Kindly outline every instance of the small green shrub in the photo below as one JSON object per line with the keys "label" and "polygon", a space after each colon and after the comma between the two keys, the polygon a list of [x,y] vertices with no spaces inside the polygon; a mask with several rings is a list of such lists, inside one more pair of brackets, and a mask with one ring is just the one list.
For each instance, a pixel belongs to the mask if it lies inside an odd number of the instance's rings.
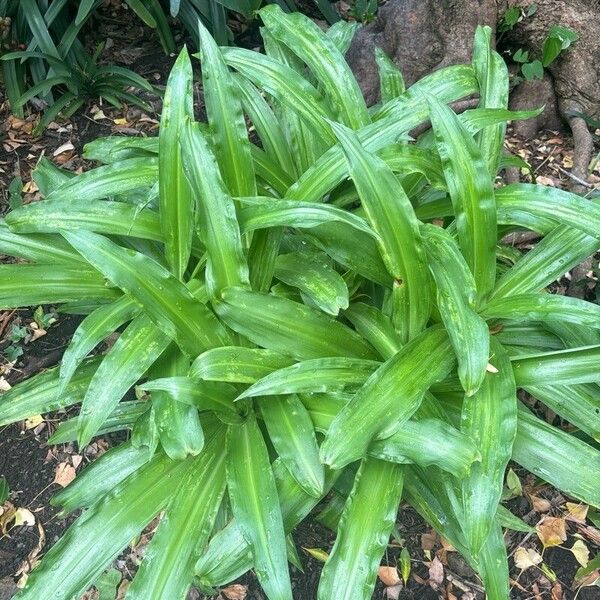
{"label": "small green shrub", "polygon": [[39,3],[34,0],[0,0],[0,17],[5,23],[6,31],[1,50],[4,83],[12,111],[19,116],[23,116],[23,106],[35,97],[41,99],[48,107],[34,131],[37,135],[61,113],[65,116],[71,115],[83,105],[87,99],[100,97],[118,108],[123,101],[139,106],[144,110],[151,110],[150,106],[128,91],[129,86],[154,92],[154,88],[144,79],[129,69],[113,65],[99,65],[98,60],[104,46],[100,44],[92,56],[88,53],[78,38],[80,30],[99,4],[97,0],[80,3],[76,13],[66,0]]}
{"label": "small green shrub", "polygon": [[[600,247],[599,205],[558,189],[523,184],[495,187],[506,121],[531,115],[507,111],[508,75],[502,58],[490,49],[490,29],[477,30],[472,64],[443,68],[404,90],[401,75],[379,54],[384,104],[368,110],[343,55],[353,30],[342,24],[324,33],[307,18],[271,6],[261,10],[267,56],[241,49],[218,48],[203,28],[200,34],[207,124],[193,122],[191,64],[184,49],[170,74],[158,139],[101,138],[87,146],[86,155],[105,164],[74,178],[42,161],[35,175],[45,200],[13,210],[0,225],[0,250],[28,263],[0,266],[0,308],[48,304],[85,315],[60,365],[12,388],[0,398],[0,425],[81,402],[80,415],[63,423],[50,441],[86,443],[109,430],[131,429],[130,439],[105,453],[53,499],[64,511],[85,510],[32,572],[18,600],[70,600],[91,586],[123,548],[158,514],[163,515],[126,598],[183,599],[190,585],[218,588],[253,568],[270,600],[292,599],[288,568],[289,534],[324,499],[329,505],[322,519],[338,531],[323,571],[319,599],[368,600],[402,498],[412,506],[479,571],[490,599],[508,599],[508,561],[501,528],[529,528],[500,504],[506,465],[510,459],[583,503],[600,506],[599,408],[600,308],[592,303],[547,293],[546,287]],[[541,420],[516,397],[521,388],[580,430],[574,436]],[[544,238],[527,254],[501,243],[505,232],[535,230]],[[457,116],[446,104],[479,93],[480,107]],[[107,354],[85,358],[97,344],[126,324]],[[430,119],[433,129],[412,141],[407,133]],[[246,115],[260,138],[260,145],[249,142]],[[136,400],[122,400],[127,391],[137,384]]]}

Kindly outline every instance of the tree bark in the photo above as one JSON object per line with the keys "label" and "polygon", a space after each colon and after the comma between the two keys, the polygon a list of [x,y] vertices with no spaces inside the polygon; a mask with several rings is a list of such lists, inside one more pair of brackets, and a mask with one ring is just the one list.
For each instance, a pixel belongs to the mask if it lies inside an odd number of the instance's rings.
{"label": "tree bark", "polygon": [[[532,58],[540,57],[544,39],[552,25],[563,25],[577,32],[579,39],[550,65],[541,81],[524,82],[513,90],[510,107],[515,109],[545,106],[545,112],[535,119],[516,124],[516,133],[530,138],[541,128],[557,129],[563,123],[573,130],[576,157],[573,174],[584,180],[592,151],[592,138],[583,120],[575,114],[581,112],[600,119],[600,0],[535,0],[538,9],[533,16],[524,19],[503,37],[502,43],[516,49],[528,50]],[[526,7],[534,0],[390,0],[380,10],[374,22],[358,31],[347,54],[347,58],[356,75],[368,104],[375,104],[379,98],[379,80],[374,57],[374,47],[380,47],[391,57],[402,72],[408,86],[432,71],[455,63],[470,63],[474,33],[477,25],[490,25],[494,32],[505,11],[512,6]]]}

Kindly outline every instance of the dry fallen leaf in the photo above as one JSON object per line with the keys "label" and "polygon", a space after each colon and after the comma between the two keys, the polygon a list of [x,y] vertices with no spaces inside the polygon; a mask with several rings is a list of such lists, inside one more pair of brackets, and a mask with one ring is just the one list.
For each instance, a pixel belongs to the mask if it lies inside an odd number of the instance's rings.
{"label": "dry fallen leaf", "polygon": [[551,502],[544,498],[532,495],[529,495],[529,498],[535,511],[542,513],[550,511],[552,507]]}
{"label": "dry fallen leaf", "polygon": [[247,587],[243,585],[239,584],[233,584],[221,590],[222,594],[229,600],[244,600],[247,595]]}
{"label": "dry fallen leaf", "polygon": [[428,567],[429,573],[429,582],[435,586],[433,587],[441,586],[444,580],[444,568],[442,563],[436,556],[431,562]]}
{"label": "dry fallen leaf", "polygon": [[572,547],[571,546],[571,551],[578,562],[581,566],[585,568],[589,561],[589,550],[585,544],[582,540],[576,540]]}
{"label": "dry fallen leaf", "polygon": [[379,578],[385,586],[393,586],[398,585],[401,581],[396,567],[390,566],[380,566],[378,572],[378,576]]}
{"label": "dry fallen leaf", "polygon": [[403,587],[402,584],[398,584],[400,585],[390,586],[385,588],[385,597],[389,600],[399,600],[400,594],[401,591]]}
{"label": "dry fallen leaf", "polygon": [[63,462],[56,466],[55,477],[53,482],[65,488],[70,482],[74,480],[76,476],[76,472],[74,467],[65,462]]}
{"label": "dry fallen leaf", "polygon": [[9,390],[11,389],[11,385],[7,382],[4,376],[0,376],[0,392],[4,392]]}
{"label": "dry fallen leaf", "polygon": [[25,193],[34,193],[40,190],[36,183],[33,180],[31,181],[26,182],[22,188],[22,192]]}
{"label": "dry fallen leaf", "polygon": [[536,527],[538,536],[545,548],[559,545],[567,539],[565,521],[563,518],[555,517],[546,517]]}
{"label": "dry fallen leaf", "polygon": [[559,581],[555,582],[551,590],[551,600],[563,600],[563,591],[561,585]]}
{"label": "dry fallen leaf", "polygon": [[60,146],[53,152],[53,156],[55,157],[65,152],[67,152],[75,149],[74,145],[69,141]]}
{"label": "dry fallen leaf", "polygon": [[40,555],[45,545],[46,537],[45,532],[40,522],[37,522],[38,536],[38,542],[33,550],[28,554],[27,558],[23,561],[13,576],[21,576],[20,579],[24,584],[26,582],[28,575],[31,571],[40,561]]}
{"label": "dry fallen leaf", "polygon": [[421,548],[426,551],[427,550],[433,550],[437,539],[437,533],[426,533],[421,535]]}
{"label": "dry fallen leaf", "polygon": [[25,508],[21,507],[16,510],[13,517],[14,527],[23,526],[21,525],[29,526],[33,526],[35,523],[35,517],[32,512]]}
{"label": "dry fallen leaf", "polygon": [[543,185],[551,186],[554,187],[555,183],[553,179],[549,177],[545,176],[538,176],[536,179],[538,184]]}
{"label": "dry fallen leaf", "polygon": [[585,504],[566,502],[566,507],[569,514],[568,514],[566,518],[580,523],[585,523],[587,516],[589,506]]}
{"label": "dry fallen leaf", "polygon": [[541,563],[543,559],[541,555],[533,549],[526,549],[523,547],[518,547],[514,554],[514,562],[516,567],[522,570],[525,570],[529,568],[537,565]]}
{"label": "dry fallen leaf", "polygon": [[304,549],[309,555],[318,560],[322,562],[326,562],[329,556],[326,552],[320,549],[316,548],[307,548],[303,547],[303,551]]}
{"label": "dry fallen leaf", "polygon": [[46,329],[41,328],[34,322],[33,322],[29,325],[32,330],[31,339],[30,337],[29,342],[35,341],[36,340],[46,335],[47,333]]}
{"label": "dry fallen leaf", "polygon": [[43,422],[43,417],[40,415],[34,415],[25,420],[25,428],[29,430],[29,429],[33,429]]}

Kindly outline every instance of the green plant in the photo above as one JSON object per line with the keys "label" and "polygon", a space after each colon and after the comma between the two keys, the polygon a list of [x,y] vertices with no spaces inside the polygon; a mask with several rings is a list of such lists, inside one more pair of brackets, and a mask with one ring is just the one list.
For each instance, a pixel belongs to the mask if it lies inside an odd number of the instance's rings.
{"label": "green plant", "polygon": [[[600,307],[547,293],[544,288],[600,247],[599,205],[558,189],[524,184],[494,187],[507,120],[532,115],[507,111],[508,72],[500,56],[490,49],[490,28],[477,30],[472,64],[442,68],[404,90],[401,74],[379,55],[384,103],[369,110],[342,55],[353,30],[344,24],[323,33],[310,19],[269,6],[261,11],[267,56],[243,49],[219,48],[201,27],[201,54],[207,124],[192,121],[192,67],[184,49],[169,78],[158,139],[102,138],[88,145],[85,154],[106,164],[74,178],[43,161],[35,176],[45,200],[13,210],[0,225],[0,251],[28,260],[30,264],[0,265],[0,308],[45,303],[86,315],[59,365],[12,388],[0,399],[0,425],[81,402],[80,416],[62,423],[50,442],[78,441],[81,446],[108,430],[131,429],[131,438],[105,453],[53,499],[66,512],[86,510],[32,572],[18,600],[76,598],[157,514],[163,515],[126,597],[182,599],[192,583],[207,589],[226,584],[253,567],[270,600],[292,599],[287,560],[298,561],[289,535],[325,497],[322,521],[337,529],[337,539],[324,567],[318,598],[369,599],[402,496],[480,572],[490,599],[508,599],[508,562],[501,528],[531,529],[500,504],[506,465],[510,459],[580,501],[599,507],[600,456],[592,441],[600,439],[598,374]],[[517,389],[525,390],[579,429],[578,437],[548,424],[517,399]],[[544,238],[526,255],[500,242],[505,232],[534,229]],[[479,93],[480,107],[456,116],[446,104]],[[127,323],[107,355],[85,358],[97,344]],[[413,141],[406,134],[430,119],[433,129]],[[249,142],[246,115],[262,144]],[[126,391],[137,384],[136,400],[121,400]]]}
{"label": "green plant", "polygon": [[13,323],[10,328],[7,337],[10,344],[3,350],[3,354],[9,362],[13,362],[23,355],[23,348],[21,343],[24,341],[28,334],[27,328]]}
{"label": "green plant", "polygon": [[367,24],[374,20],[378,6],[377,0],[356,0],[348,12],[348,14],[358,21]]}
{"label": "green plant", "polygon": [[[519,71],[522,76],[514,77],[514,84],[518,83],[524,79],[530,81],[534,79],[542,79],[546,68],[563,52],[567,50],[579,37],[575,31],[563,25],[553,25],[549,29],[540,49],[540,58],[531,59],[529,51],[519,48],[511,54],[512,60],[519,65]],[[511,7],[505,11],[498,25],[498,45],[506,33],[514,28],[522,20],[532,17],[538,10],[538,6],[534,3],[526,7]]]}
{"label": "green plant", "polygon": [[33,133],[38,134],[61,113],[65,116],[71,115],[82,106],[87,99],[101,97],[114,106],[120,107],[122,101],[140,106],[144,110],[152,110],[149,105],[127,90],[132,87],[151,91],[155,90],[145,79],[128,69],[113,65],[99,65],[98,60],[105,44],[99,44],[93,55],[88,53],[78,38],[81,28],[99,4],[98,0],[80,2],[75,14],[68,1],[60,0],[37,2],[33,0],[0,0],[0,17],[8,20],[9,26],[1,52],[4,81],[12,112],[22,117],[25,104],[37,96],[48,107]]}
{"label": "green plant", "polygon": [[[234,13],[247,23],[252,22],[261,6],[267,3],[262,0],[164,0],[138,0],[134,5],[133,1],[128,3],[135,12],[150,26],[156,28],[162,45],[166,52],[171,53],[175,51],[175,44],[169,24],[168,15],[179,20],[193,40],[196,46],[200,48],[200,41],[197,22],[203,22],[219,45],[229,45],[233,39],[233,33],[228,25],[229,13]],[[332,24],[340,20],[340,16],[329,0],[314,0],[316,6],[328,23]],[[298,6],[296,0],[274,0],[286,12],[298,11]],[[140,5],[151,16],[149,20],[140,10]]]}

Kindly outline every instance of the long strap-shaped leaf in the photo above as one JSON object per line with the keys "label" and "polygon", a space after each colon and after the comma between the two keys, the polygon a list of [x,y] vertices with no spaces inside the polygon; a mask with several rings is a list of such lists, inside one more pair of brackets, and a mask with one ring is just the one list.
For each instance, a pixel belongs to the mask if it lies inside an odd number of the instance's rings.
{"label": "long strap-shaped leaf", "polygon": [[277,490],[266,446],[254,415],[251,411],[246,421],[241,425],[229,427],[227,435],[227,481],[234,514],[244,536],[251,546],[254,558],[256,574],[263,588],[271,600],[292,600],[292,592],[288,568],[284,528]]}
{"label": "long strap-shaped leaf", "polygon": [[20,593],[22,600],[37,600],[44,597],[53,600],[70,600],[83,594],[96,580],[106,567],[157,514],[165,507],[173,493],[173,485],[192,463],[187,461],[175,463],[160,453],[153,460],[120,483],[107,495],[100,499],[78,519],[44,557],[43,561],[31,574],[24,589]]}
{"label": "long strap-shaped leaf", "polygon": [[323,466],[319,460],[319,450],[312,421],[306,408],[295,394],[260,399],[259,404],[260,410],[272,443],[283,463],[304,491],[316,498],[320,498],[324,492],[325,476]]}
{"label": "long strap-shaped leaf", "polygon": [[[206,553],[201,557],[196,566],[196,573],[202,582],[210,586],[220,586],[232,581],[253,567],[253,559],[249,544],[244,537],[237,519],[233,518],[229,525],[215,535],[211,541]],[[285,530],[287,534],[309,514],[319,501],[305,492],[287,470],[280,459],[276,459],[273,463],[272,468],[277,488]],[[339,474],[326,469],[325,476],[325,494],[329,490]]]}
{"label": "long strap-shaped leaf", "polygon": [[300,115],[319,137],[329,143],[333,143],[334,139],[325,119],[334,117],[320,94],[311,84],[292,68],[267,56],[248,50],[237,48],[223,48],[221,50],[227,64],[249,79],[261,89],[275,97],[280,102],[287,105]]}
{"label": "long strap-shaped leaf", "polygon": [[164,268],[149,258],[137,252],[125,249],[104,237],[90,232],[63,232],[64,237],[97,269],[116,285],[128,293],[138,302],[157,325],[170,337],[176,340],[184,351],[194,356],[211,347],[227,345],[229,336],[211,311],[192,296],[188,289]]}
{"label": "long strap-shaped leaf", "polygon": [[377,570],[388,542],[389,536],[395,523],[403,485],[403,467],[397,464],[366,457],[362,462],[354,483],[352,491],[347,501],[338,527],[336,541],[325,565],[319,586],[317,599],[324,600],[335,598],[341,600],[367,600],[371,598],[377,575]]}
{"label": "long strap-shaped leaf", "polygon": [[15,257],[22,258],[28,261],[41,264],[67,263],[65,264],[81,263],[82,259],[59,235],[43,234],[36,234],[22,235],[12,232],[9,228],[4,219],[0,219],[0,253]]}
{"label": "long strap-shaped leaf", "polygon": [[111,235],[121,235],[159,241],[163,241],[163,235],[160,228],[159,217],[155,211],[120,202],[106,201],[83,204],[56,200],[31,203],[19,208],[7,215],[6,221],[12,231],[21,233],[58,232],[65,230],[81,229]]}
{"label": "long strap-shaped leaf", "polygon": [[600,306],[580,299],[550,294],[522,294],[493,300],[482,310],[482,315],[486,318],[497,318],[514,320],[519,319],[523,321],[551,321],[555,320],[600,329]]}
{"label": "long strap-shaped leaf", "polygon": [[[87,143],[84,147],[83,157],[89,160],[93,160],[101,162],[105,164],[118,162],[126,158],[131,158],[135,156],[149,156],[158,155],[159,151],[159,137],[124,137],[110,136],[98,138]],[[51,166],[46,163],[39,163],[37,169],[40,169],[40,164],[44,164],[47,168]]]}
{"label": "long strap-shaped leaf", "polygon": [[190,376],[210,381],[219,381],[237,383],[253,383],[261,379],[274,371],[290,366],[294,362],[290,357],[271,350],[232,346],[212,349],[207,351],[196,358],[190,369]]}
{"label": "long strap-shaped leaf", "polygon": [[562,384],[583,383],[600,381],[600,344],[581,348],[561,350],[554,352],[515,357],[512,361],[516,382],[519,387],[535,386],[547,384]]}
{"label": "long strap-shaped leaf", "polygon": [[[486,597],[489,600],[506,600],[510,596],[509,585],[509,569],[507,551],[500,520],[500,514],[497,514],[491,526],[488,536],[485,541],[477,558],[479,572],[482,578],[485,587]],[[503,505],[499,505],[500,510]]]}
{"label": "long strap-shaped leaf", "polygon": [[[483,27],[479,26],[476,31],[472,59],[473,67],[479,83],[480,93],[479,107],[506,109],[508,105],[509,83],[509,76],[507,67],[503,58],[492,49],[491,39],[492,31],[489,26]],[[507,123],[502,122],[497,124],[485,127],[477,133],[475,138],[487,167],[490,180],[494,181],[502,151]]]}
{"label": "long strap-shaped leaf", "polygon": [[230,193],[235,196],[254,195],[256,191],[253,166],[250,151],[250,144],[238,91],[226,65],[221,51],[210,34],[201,21],[198,21],[200,40],[200,53],[202,68],[204,99],[209,123],[213,136],[215,154],[225,183]]}
{"label": "long strap-shaped leaf", "polygon": [[534,397],[540,400],[556,413],[573,425],[585,432],[597,441],[600,441],[600,387],[593,384],[557,385],[527,386],[526,391]]}
{"label": "long strap-shaped leaf", "polygon": [[23,10],[22,13],[26,19],[30,29],[40,49],[45,53],[56,57],[60,56],[58,51],[51,37],[46,23],[35,0],[22,0],[22,6]]}
{"label": "long strap-shaped leaf", "polygon": [[38,374],[14,386],[0,396],[0,427],[5,425],[25,419],[32,416],[56,410],[81,402],[92,378],[102,359],[96,357],[83,362],[61,395],[57,394],[59,387],[59,368],[55,367]]}
{"label": "long strap-shaped leaf", "polygon": [[[518,417],[518,430],[513,449],[513,459],[523,467],[562,491],[592,506],[600,507],[600,488],[598,484],[600,477],[600,457],[597,449],[589,445],[575,436],[557,428],[534,416],[528,409],[520,405]],[[577,476],[573,476],[573,464],[578,465]]]}
{"label": "long strap-shaped leaf", "polygon": [[443,173],[441,162],[437,153],[432,150],[419,147],[413,144],[396,144],[387,146],[376,154],[396,173],[400,175],[408,175],[416,173],[420,173],[428,180],[432,187],[446,191],[446,184]]}
{"label": "long strap-shaped leaf", "polygon": [[182,130],[182,147],[183,163],[186,175],[197,200],[198,208],[198,229],[199,237],[206,247],[209,259],[210,285],[212,293],[217,294],[226,287],[248,285],[248,267],[244,254],[234,204],[221,177],[216,160],[200,128],[188,119],[184,124]]}
{"label": "long strap-shaped leaf", "polygon": [[216,307],[224,321],[233,329],[260,346],[302,359],[342,356],[361,358],[375,358],[373,350],[358,334],[338,321],[302,304],[276,296],[247,291],[237,288],[229,288],[222,293],[222,302]]}
{"label": "long strap-shaped leaf", "polygon": [[[417,413],[414,417],[404,422],[394,434],[384,439],[372,442],[367,450],[369,456],[400,464],[417,464],[424,467],[435,465],[459,478],[467,476],[474,461],[480,460],[480,455],[470,438],[444,421],[432,417],[423,418]],[[326,433],[334,419],[347,401],[342,394],[307,394],[299,396],[309,412],[316,430]]]}
{"label": "long strap-shaped leaf", "polygon": [[394,328],[390,318],[378,309],[369,305],[357,302],[351,304],[344,314],[350,321],[361,335],[374,347],[385,360],[391,358],[402,346],[402,340]]}
{"label": "long strap-shaped leaf", "polygon": [[382,104],[384,104],[403,94],[405,90],[405,83],[401,72],[395,64],[380,47],[375,47],[375,56],[380,82],[380,93]]}
{"label": "long strap-shaped leaf", "polygon": [[118,289],[108,287],[102,276],[86,267],[73,263],[69,265],[22,265],[0,265],[0,309],[46,304],[58,304],[67,302],[96,301],[110,301],[115,300],[121,295]]}
{"label": "long strap-shaped leaf", "polygon": [[91,380],[90,385],[83,400],[79,418],[78,444],[82,447],[87,445],[100,426],[124,395],[155,361],[169,344],[169,338],[145,315],[140,315],[133,320],[109,351]]}
{"label": "long strap-shaped leaf", "polygon": [[73,482],[53,496],[51,500],[51,505],[61,507],[61,515],[65,515],[77,509],[88,508],[109,492],[122,481],[149,461],[148,447],[135,448],[130,442],[126,442],[110,449],[95,460],[84,469]]}
{"label": "long strap-shaped leaf", "polygon": [[475,279],[477,290],[481,297],[485,297],[495,284],[496,266],[495,248],[497,237],[496,209],[492,183],[487,167],[475,142],[458,119],[454,112],[435,98],[428,98],[432,125],[454,209],[459,241],[462,251]]}
{"label": "long strap-shaped leaf", "polygon": [[546,236],[499,279],[493,293],[493,298],[506,297],[516,294],[536,292],[563,276],[568,271],[600,248],[600,233],[593,237],[569,226],[559,226]]}
{"label": "long strap-shaped leaf", "polygon": [[600,344],[600,332],[594,329],[573,324],[565,324],[558,322],[545,322],[544,328],[563,341],[560,345],[551,346],[548,344],[545,346],[554,349],[560,349],[564,346],[572,348]]}
{"label": "long strap-shaped leaf", "polygon": [[348,161],[351,176],[370,224],[380,237],[379,247],[381,255],[391,276],[394,280],[393,293],[394,299],[393,316],[394,324],[404,341],[410,340],[423,330],[430,315],[429,277],[419,230],[419,224],[411,204],[402,187],[390,169],[382,160],[366,151],[353,133],[339,125],[331,124],[342,146]]}
{"label": "long strap-shaped leaf", "polygon": [[269,157],[289,175],[294,177],[296,173],[295,165],[283,130],[273,110],[258,90],[250,81],[239,74],[235,73],[232,75],[240,94],[243,108],[252,122],[260,139],[262,146]]}
{"label": "long strap-shaped leaf", "polygon": [[422,229],[424,245],[429,258],[429,265],[435,280],[438,292],[437,297],[438,309],[452,343],[458,362],[458,374],[467,395],[472,395],[478,390],[484,378],[489,355],[489,332],[486,322],[475,312],[476,304],[476,291],[474,279],[455,241],[447,231],[432,225],[425,225]]}
{"label": "long strap-shaped leaf", "polygon": [[[283,127],[298,173],[304,172],[325,149],[324,138],[315,135],[314,129],[307,125],[301,111],[299,113],[294,107],[294,103],[289,103],[286,93],[281,97],[272,96],[273,107]],[[261,32],[267,56],[288,67],[301,76],[301,81],[309,83],[312,88],[313,80],[309,81],[305,77],[306,68],[303,62],[285,45],[274,38],[265,27]],[[319,93],[325,112],[329,111]]]}
{"label": "long strap-shaped leaf", "polygon": [[280,42],[288,46],[300,59],[307,64],[334,105],[341,121],[353,129],[357,129],[369,123],[369,117],[366,105],[359,86],[342,54],[331,39],[323,33],[313,21],[300,13],[285,14],[278,5],[274,4],[263,8],[260,12],[261,17],[271,35]]}
{"label": "long strap-shaped leaf", "polygon": [[330,205],[320,203],[278,199],[267,197],[261,197],[249,198],[239,198],[242,208],[239,214],[240,226],[243,232],[247,232],[257,229],[281,226],[301,228],[312,228],[324,224],[334,222],[343,223],[354,229],[361,231],[376,239],[377,235],[363,218],[347,211]]}
{"label": "long strap-shaped leaf", "polygon": [[[170,396],[167,392],[160,390],[154,390],[151,394],[151,398],[154,420],[161,445],[169,457],[174,460],[183,460],[189,455],[193,456],[197,455],[202,451],[204,444],[204,434],[196,407],[179,401]],[[153,377],[177,377],[185,375],[189,368],[189,360],[173,342],[149,369],[148,376]]]}
{"label": "long strap-shaped leaf", "polygon": [[191,377],[181,376],[172,376],[152,380],[139,385],[140,388],[149,391],[158,391],[167,393],[172,399],[185,405],[191,406],[201,411],[215,411],[220,418],[229,423],[238,423],[242,421],[235,409],[233,402],[237,392],[235,388],[229,384],[217,382],[204,382]]}
{"label": "long strap-shaped leaf", "polygon": [[516,387],[512,367],[508,356],[500,344],[492,340],[491,349],[493,353],[492,362],[498,373],[487,373],[479,391],[474,395],[465,397],[462,408],[461,430],[472,437],[481,455],[481,461],[473,465],[469,476],[462,481],[462,494],[466,519],[462,525],[473,556],[477,556],[491,531],[497,507],[501,497],[505,468],[510,458],[517,427],[517,406]]}
{"label": "long strap-shaped leaf", "polygon": [[386,437],[394,433],[417,409],[425,393],[432,383],[444,378],[456,363],[447,334],[442,328],[430,328],[404,347],[373,374],[334,420],[321,447],[321,460],[333,468],[339,468],[365,455],[369,444],[376,436]]}
{"label": "long strap-shaped leaf", "polygon": [[305,233],[305,237],[337,262],[371,281],[389,287],[393,286],[393,279],[385,267],[375,240],[373,236],[347,227],[345,223],[329,222],[313,228]]}
{"label": "long strap-shaped leaf", "polygon": [[193,567],[212,530],[225,489],[225,448],[221,440],[225,430],[219,427],[210,437],[202,454],[191,461],[189,468],[179,482],[174,494],[148,547],[145,558],[127,591],[126,600],[147,600],[151,598],[166,598],[177,600],[185,598],[194,576]]}
{"label": "long strap-shaped leaf", "polygon": [[271,373],[259,380],[239,395],[238,399],[250,397],[297,393],[322,392],[339,389],[347,385],[362,385],[365,381],[381,364],[375,361],[342,357],[315,359],[303,361]]}
{"label": "long strap-shaped leaf", "polygon": [[517,209],[554,220],[559,224],[566,225],[580,230],[590,236],[600,237],[600,204],[586,200],[580,196],[553,187],[522,183],[524,184],[513,184],[500,189],[496,194],[497,202],[505,208]]}
{"label": "long strap-shaped leaf", "polygon": [[184,46],[171,71],[165,91],[159,134],[159,188],[161,227],[165,242],[165,256],[174,275],[181,280],[190,256],[194,221],[194,199],[188,183],[184,175],[181,157],[180,132],[185,118],[193,118],[192,67],[187,50]]}
{"label": "long strap-shaped leaf", "polygon": [[158,180],[158,162],[157,158],[130,158],[115,164],[101,166],[86,172],[68,181],[60,187],[55,189],[47,196],[46,200],[56,200],[86,203],[111,196],[121,195],[140,188],[149,188]]}
{"label": "long strap-shaped leaf", "polygon": [[286,254],[280,254],[275,261],[274,276],[283,283],[299,289],[303,297],[307,299],[307,304],[312,304],[324,312],[337,316],[340,310],[348,307],[349,301],[349,293],[346,283],[341,275],[329,264],[326,256],[317,254],[313,257],[303,252],[293,252]]}
{"label": "long strap-shaped leaf", "polygon": [[[351,22],[339,19],[339,15],[336,15],[335,22],[330,21],[329,16],[325,16],[330,24],[330,26],[325,33],[331,40],[342,55],[345,55],[349,48],[356,31],[362,26],[357,22]],[[319,7],[323,7],[322,3]],[[327,13],[323,12],[324,16]]]}
{"label": "long strap-shaped leaf", "polygon": [[140,311],[139,307],[129,296],[123,296],[119,300],[95,310],[86,317],[77,328],[62,358],[60,370],[60,387],[58,391],[58,396],[63,393],[81,361],[89,354],[94,347],[111,334],[115,332],[119,327],[136,316]]}
{"label": "long strap-shaped leaf", "polygon": [[[378,120],[357,132],[360,142],[367,151],[376,152],[389,145],[397,142],[399,136],[406,133],[428,119],[429,111],[422,97],[435,95],[441,102],[451,102],[479,91],[472,68],[464,65],[438,70],[423,78],[407,90],[405,94],[390,102],[383,109]],[[316,200],[326,194],[347,176],[346,161],[340,145],[330,149],[311,166],[288,191],[287,197],[303,200]]]}
{"label": "long strap-shaped leaf", "polygon": [[[148,410],[148,406],[145,401],[137,401],[132,401],[120,402],[106,419],[98,431],[98,435],[132,429],[138,419]],[[77,441],[78,421],[78,416],[61,422],[59,426],[56,430],[49,438],[48,443],[53,445]]]}

